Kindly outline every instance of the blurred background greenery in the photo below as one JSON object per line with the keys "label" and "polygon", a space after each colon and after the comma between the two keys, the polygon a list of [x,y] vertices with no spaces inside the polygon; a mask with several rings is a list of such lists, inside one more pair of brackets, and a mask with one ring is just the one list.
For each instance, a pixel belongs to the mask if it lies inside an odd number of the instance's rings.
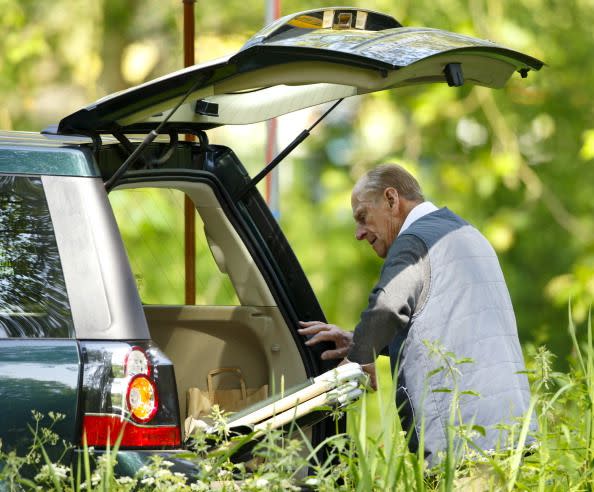
{"label": "blurred background greenery", "polygon": [[[412,87],[346,100],[280,168],[280,222],[311,281],[329,320],[347,328],[353,328],[382,265],[368,246],[355,241],[349,201],[350,187],[363,172],[381,161],[400,162],[416,174],[431,201],[456,211],[483,231],[499,254],[515,307],[521,339],[526,346],[547,344],[563,366],[570,347],[566,329],[568,301],[578,325],[586,320],[594,293],[594,117],[594,72],[588,61],[594,49],[594,0],[351,0],[351,5],[387,12],[406,26],[428,26],[489,39],[546,61],[547,66],[523,80],[516,74],[505,89],[496,91],[472,86],[453,88],[442,85]],[[36,131],[104,95],[182,67],[182,0],[53,0],[0,0],[0,128]],[[196,0],[196,52],[199,63],[238,49],[264,23],[265,2],[230,0],[219,2]],[[210,142],[231,145],[252,174],[264,165],[265,128],[263,124],[211,131]],[[313,113],[306,111],[280,118],[280,148],[300,132]],[[282,0],[282,14],[335,4],[331,1]]]}

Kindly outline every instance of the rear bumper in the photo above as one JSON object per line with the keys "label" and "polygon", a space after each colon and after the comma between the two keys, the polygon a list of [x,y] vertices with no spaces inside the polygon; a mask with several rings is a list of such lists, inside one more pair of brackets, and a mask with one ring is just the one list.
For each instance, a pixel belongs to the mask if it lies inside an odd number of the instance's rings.
{"label": "rear bumper", "polygon": [[[158,456],[172,464],[168,469],[174,473],[182,473],[188,478],[188,482],[198,479],[200,474],[200,468],[198,462],[199,458],[189,451],[182,449],[175,449],[171,450],[120,450],[117,454],[117,463],[114,469],[115,476],[127,476],[134,477],[139,470],[144,466],[151,465],[153,456]],[[79,448],[75,450],[74,457],[74,463],[83,463],[83,450]],[[106,450],[94,450],[92,456],[95,461],[101,456],[106,454]]]}

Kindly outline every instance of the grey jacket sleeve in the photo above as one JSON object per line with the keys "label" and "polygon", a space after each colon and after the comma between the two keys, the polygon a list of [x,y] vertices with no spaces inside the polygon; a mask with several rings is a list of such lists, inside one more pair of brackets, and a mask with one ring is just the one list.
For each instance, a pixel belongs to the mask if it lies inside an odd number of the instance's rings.
{"label": "grey jacket sleeve", "polygon": [[353,346],[347,357],[350,361],[366,364],[374,361],[376,356],[380,354],[391,341],[396,333],[406,331],[413,314],[422,307],[426,299],[430,278],[430,265],[427,256],[427,248],[422,240],[413,235],[403,234],[391,246],[380,274],[380,278],[369,297],[368,306],[363,312],[354,333]]}

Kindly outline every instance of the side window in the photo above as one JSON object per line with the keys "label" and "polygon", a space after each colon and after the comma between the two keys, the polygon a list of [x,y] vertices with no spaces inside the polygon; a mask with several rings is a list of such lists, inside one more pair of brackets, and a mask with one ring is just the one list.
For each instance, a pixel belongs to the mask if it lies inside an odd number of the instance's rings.
{"label": "side window", "polygon": [[36,177],[8,176],[0,176],[0,337],[38,337],[69,338],[74,336],[74,329],[58,249],[41,179]]}
{"label": "side window", "polygon": [[[184,193],[178,190],[159,188],[141,188],[111,191],[109,197],[127,252],[143,304],[167,304],[181,305],[185,303],[185,260],[184,237]],[[229,277],[218,269],[207,243],[201,218],[196,213],[196,259],[196,305],[240,305]]]}

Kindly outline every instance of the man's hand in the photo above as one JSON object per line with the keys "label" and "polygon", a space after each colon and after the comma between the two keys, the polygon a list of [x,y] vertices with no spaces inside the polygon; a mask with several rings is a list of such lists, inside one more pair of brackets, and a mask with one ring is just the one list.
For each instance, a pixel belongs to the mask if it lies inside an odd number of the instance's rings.
{"label": "man's hand", "polygon": [[369,385],[375,392],[377,389],[376,368],[375,363],[370,363],[368,364],[361,365],[361,366],[363,370],[369,377]]}
{"label": "man's hand", "polygon": [[[376,371],[375,363],[370,363],[361,365],[362,370],[368,375],[369,379],[369,386],[375,391],[377,390],[377,386]],[[352,362],[345,358],[337,365],[339,366],[347,364]]]}
{"label": "man's hand", "polygon": [[322,360],[346,358],[352,345],[353,333],[343,330],[335,325],[325,323],[318,321],[310,321],[308,322],[300,322],[302,328],[298,330],[299,334],[306,336],[312,336],[304,343],[310,347],[324,341],[330,341],[335,343],[336,348],[332,350],[326,350],[321,355]]}
{"label": "man's hand", "polygon": [[[350,362],[346,357],[353,344],[353,333],[344,330],[334,325],[325,323],[318,321],[303,322],[299,321],[302,328],[297,331],[302,335],[312,337],[305,342],[306,345],[311,346],[324,341],[331,341],[335,343],[336,349],[324,351],[320,356],[323,360],[343,358],[339,365],[346,364]],[[368,373],[370,386],[373,390],[377,390],[375,363],[361,365],[364,372]]]}

